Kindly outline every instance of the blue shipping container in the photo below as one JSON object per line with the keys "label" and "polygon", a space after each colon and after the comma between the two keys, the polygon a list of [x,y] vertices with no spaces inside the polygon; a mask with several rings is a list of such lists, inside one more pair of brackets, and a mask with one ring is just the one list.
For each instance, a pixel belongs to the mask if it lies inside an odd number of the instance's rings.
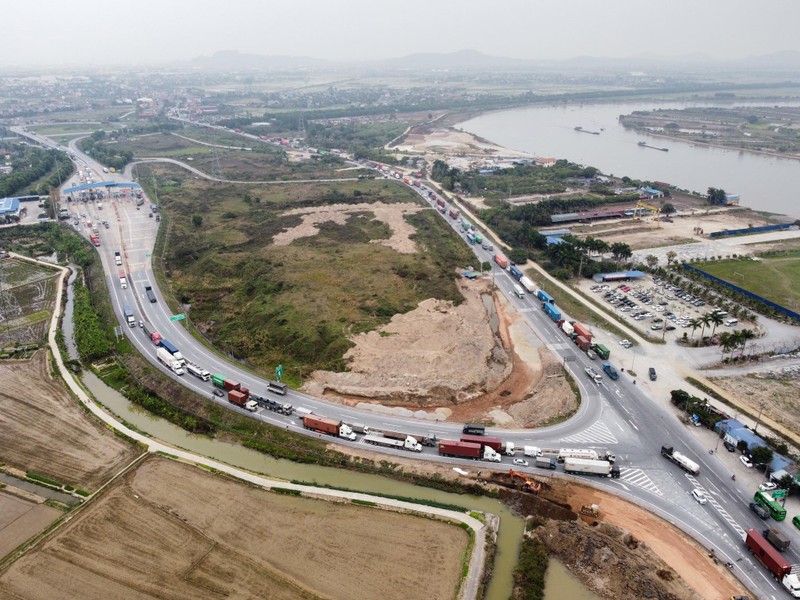
{"label": "blue shipping container", "polygon": [[174,353],[178,352],[178,348],[176,347],[167,340],[162,338],[160,344],[163,347],[171,354],[176,354]]}
{"label": "blue shipping container", "polygon": [[557,321],[561,319],[561,314],[559,310],[552,304],[546,303],[542,305],[544,310],[553,321]]}
{"label": "blue shipping container", "polygon": [[520,280],[523,275],[523,272],[517,268],[517,267],[513,265],[509,267],[509,272],[511,276],[518,280]]}
{"label": "blue shipping container", "polygon": [[551,304],[555,302],[554,301],[553,297],[548,294],[544,291],[540,289],[537,293],[537,297],[540,301]]}

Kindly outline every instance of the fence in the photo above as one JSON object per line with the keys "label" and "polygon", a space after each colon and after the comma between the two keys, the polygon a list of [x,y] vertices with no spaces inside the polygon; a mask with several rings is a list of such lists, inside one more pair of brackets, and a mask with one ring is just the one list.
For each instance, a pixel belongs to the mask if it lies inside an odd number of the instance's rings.
{"label": "fence", "polygon": [[780,224],[746,228],[741,229],[718,231],[709,233],[710,238],[716,238],[743,235],[748,235],[773,231],[779,231],[791,228],[793,225],[789,223]]}
{"label": "fence", "polygon": [[732,290],[742,294],[752,299],[764,304],[789,317],[796,320],[800,320],[800,314],[764,298],[738,286],[703,271],[686,263],[682,263],[683,268],[688,271],[695,273],[705,278],[718,283]]}

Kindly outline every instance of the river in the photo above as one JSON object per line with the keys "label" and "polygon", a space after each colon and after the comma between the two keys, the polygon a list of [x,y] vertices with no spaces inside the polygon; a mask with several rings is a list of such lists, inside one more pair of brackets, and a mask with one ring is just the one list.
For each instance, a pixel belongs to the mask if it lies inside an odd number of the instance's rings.
{"label": "river", "polygon": [[[525,151],[537,156],[558,158],[598,168],[605,174],[636,179],[667,182],[680,188],[699,192],[704,195],[709,187],[723,188],[728,194],[741,194],[741,204],[750,208],[800,218],[797,184],[800,179],[800,160],[718,148],[644,135],[624,128],[617,120],[620,115],[660,108],[685,108],[691,106],[711,106],[707,103],[632,103],[534,106],[485,114],[462,123],[458,127],[510,149]],[[637,143],[643,140],[654,146],[670,148],[668,152],[639,147]],[[788,104],[793,106],[797,103],[747,102],[736,106]],[[595,135],[574,131],[578,126],[601,134]]]}

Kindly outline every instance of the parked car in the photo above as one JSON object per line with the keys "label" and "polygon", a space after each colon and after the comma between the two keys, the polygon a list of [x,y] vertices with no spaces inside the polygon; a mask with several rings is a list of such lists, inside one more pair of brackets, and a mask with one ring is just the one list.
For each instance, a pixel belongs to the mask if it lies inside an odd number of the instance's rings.
{"label": "parked car", "polygon": [[707,498],[705,493],[703,490],[695,488],[691,493],[692,496],[699,504],[704,505],[707,503]]}
{"label": "parked car", "polygon": [[652,367],[650,367],[648,371],[650,380],[652,381],[656,381],[657,380],[657,376],[656,369]]}
{"label": "parked car", "polygon": [[772,491],[778,488],[778,485],[773,482],[769,481],[763,483],[759,485],[759,489],[766,492]]}
{"label": "parked car", "polygon": [[[769,513],[764,507],[759,504],[755,502],[750,502],[749,507],[757,516],[763,520],[769,519]],[[794,518],[793,521],[794,524]]]}
{"label": "parked car", "polygon": [[736,450],[737,449],[735,445],[727,441],[724,441],[723,444],[726,449],[730,452],[735,452]]}
{"label": "parked car", "polygon": [[800,516],[796,516],[792,518],[792,524],[799,529],[800,529]]}
{"label": "parked car", "polygon": [[749,457],[745,456],[747,455],[741,455],[740,460],[745,467],[748,468],[752,468],[753,464]]}

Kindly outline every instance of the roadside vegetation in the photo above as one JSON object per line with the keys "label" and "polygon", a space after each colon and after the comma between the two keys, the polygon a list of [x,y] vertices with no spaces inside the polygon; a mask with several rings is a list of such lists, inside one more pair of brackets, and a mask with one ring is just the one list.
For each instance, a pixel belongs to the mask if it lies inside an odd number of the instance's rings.
{"label": "roadside vegetation", "polygon": [[13,169],[11,173],[0,177],[0,197],[8,197],[18,195],[45,195],[53,188],[58,187],[59,179],[64,182],[74,171],[74,165],[64,153],[54,150],[47,150],[23,144],[10,144],[11,156],[10,165]]}

